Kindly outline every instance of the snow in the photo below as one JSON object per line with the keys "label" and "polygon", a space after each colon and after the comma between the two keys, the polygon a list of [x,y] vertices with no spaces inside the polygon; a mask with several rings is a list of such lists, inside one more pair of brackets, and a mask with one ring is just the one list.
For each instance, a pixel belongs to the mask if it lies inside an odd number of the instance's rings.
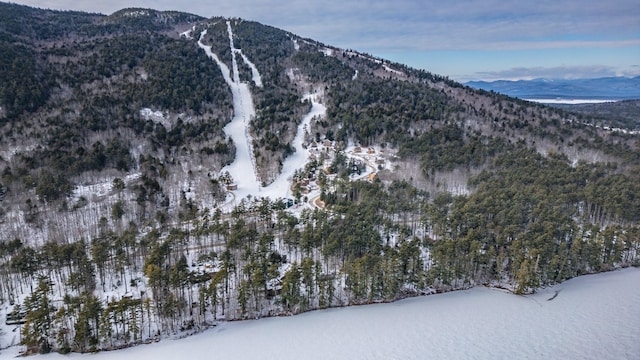
{"label": "snow", "polygon": [[234,82],[231,80],[229,68],[225,64],[220,61],[216,54],[211,51],[211,46],[207,46],[202,43],[202,40],[207,32],[207,28],[201,32],[200,38],[198,42],[199,47],[203,49],[208,56],[217,63],[220,68],[223,77],[228,84]]}
{"label": "snow", "polygon": [[193,29],[190,29],[181,33],[180,32],[180,36],[184,37],[188,39],[193,39],[192,34],[193,30],[194,32],[196,28],[195,25],[191,28]]}
{"label": "snow", "polygon": [[225,23],[227,24],[227,28],[230,45],[231,52],[232,58],[233,80],[234,84],[240,84],[239,76],[239,72],[236,59],[236,50],[233,39],[233,34],[230,22],[228,21]]}
{"label": "snow", "polygon": [[125,12],[123,15],[125,16],[137,18],[137,17],[141,17],[148,16],[150,15],[149,11],[145,10],[133,10],[131,11]]}
{"label": "snow", "polygon": [[[517,296],[500,290],[485,288],[408,299],[392,303],[323,310],[295,316],[225,323],[200,334],[178,340],[164,340],[158,343],[91,355],[73,354],[69,356],[54,354],[34,356],[34,359],[110,359],[116,357],[121,360],[194,358],[245,359],[268,358],[289,359],[391,359],[446,359],[459,358],[488,359],[524,358],[550,359],[640,359],[640,288],[640,268],[629,268],[623,270],[580,277],[529,296]],[[1,354],[7,358],[17,356],[20,347],[10,347]]]}
{"label": "snow", "polygon": [[[99,183],[81,184],[76,185],[73,191],[73,198],[77,199],[78,198],[83,197],[87,198],[94,197],[103,197],[109,195],[112,191],[114,178],[111,178]],[[125,184],[128,184],[139,179],[143,175],[140,173],[134,173],[126,176],[123,180]]]}
{"label": "snow", "polygon": [[141,108],[140,113],[141,117],[146,120],[150,120],[156,123],[162,124],[166,128],[171,128],[171,122],[163,112],[159,110],[155,111],[149,108]]}
{"label": "snow", "polygon": [[614,132],[620,132],[626,134],[636,135],[640,134],[640,131],[638,130],[631,130],[620,128],[614,128],[607,126],[605,126],[601,127],[597,125],[594,127],[599,128],[601,128],[607,131]]}
{"label": "snow", "polygon": [[326,56],[333,56],[335,50],[328,48],[324,47],[326,48],[321,48],[320,51]]}
{"label": "snow", "polygon": [[140,115],[146,120],[154,120],[158,121],[164,119],[164,115],[162,111],[153,111],[152,109],[148,108],[144,108],[140,110]]}
{"label": "snow", "polygon": [[373,57],[359,53],[354,51],[349,50],[345,52],[346,55],[351,56],[355,56],[372,62],[377,64],[381,64],[384,62],[380,59],[377,59]]}
{"label": "snow", "polygon": [[393,69],[385,64],[383,64],[383,68],[387,71],[393,73],[397,75],[404,75],[404,73],[400,71]]}
{"label": "snow", "polygon": [[356,69],[353,76],[352,75],[352,80],[356,80],[358,76],[358,70]]}
{"label": "snow", "polygon": [[244,55],[240,49],[235,49],[236,52],[240,54],[242,58],[246,65],[250,67],[252,74],[252,79],[254,83],[257,87],[262,87],[263,85],[261,78],[261,76],[258,71],[255,65]]}
{"label": "snow", "polygon": [[[325,116],[326,111],[326,107],[318,101],[322,96],[321,92],[316,91],[314,94],[307,94],[303,97],[303,101],[308,100],[312,103],[312,107],[308,114],[305,115],[298,127],[296,135],[291,145],[296,151],[285,159],[280,175],[270,184],[265,187],[261,187],[260,184],[246,185],[239,185],[237,190],[234,191],[234,196],[229,205],[237,205],[241,200],[250,196],[256,198],[269,198],[272,200],[276,200],[280,198],[292,198],[291,186],[293,176],[296,170],[304,167],[309,160],[309,153],[303,146],[305,132],[309,129],[310,123],[313,118]],[[231,166],[237,164],[240,170],[250,168],[251,164],[246,157],[238,159],[238,156]],[[229,169],[234,179],[237,179]],[[224,170],[231,167],[225,167]]]}
{"label": "snow", "polygon": [[184,113],[173,114],[169,112],[164,112],[160,110],[155,111],[149,108],[144,107],[139,111],[140,115],[143,119],[153,121],[154,123],[163,125],[169,131],[174,125],[178,119],[184,122],[189,122],[193,121],[193,116],[188,116]]}
{"label": "snow", "polygon": [[0,158],[4,159],[6,162],[10,162],[14,156],[20,153],[33,151],[36,147],[35,141],[33,144],[24,144],[26,143],[16,144],[14,142],[13,146],[8,147],[0,151]]}

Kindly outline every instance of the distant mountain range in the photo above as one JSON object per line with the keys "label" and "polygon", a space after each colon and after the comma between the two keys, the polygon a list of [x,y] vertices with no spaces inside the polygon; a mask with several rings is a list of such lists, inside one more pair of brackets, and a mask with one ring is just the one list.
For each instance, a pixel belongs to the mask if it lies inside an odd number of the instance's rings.
{"label": "distant mountain range", "polygon": [[561,80],[539,79],[514,81],[500,80],[491,82],[481,81],[474,81],[466,82],[465,85],[479,89],[496,92],[523,99],[596,99],[613,100],[636,99],[640,99],[640,76],[631,78],[627,77],[610,77],[591,79]]}

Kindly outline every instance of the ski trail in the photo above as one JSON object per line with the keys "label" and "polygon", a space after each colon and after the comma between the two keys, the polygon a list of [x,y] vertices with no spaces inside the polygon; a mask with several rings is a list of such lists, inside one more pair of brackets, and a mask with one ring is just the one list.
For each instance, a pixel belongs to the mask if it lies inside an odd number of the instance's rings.
{"label": "ski trail", "polygon": [[228,171],[236,183],[238,190],[236,197],[238,201],[248,195],[254,195],[259,193],[261,188],[257,173],[257,168],[253,154],[252,141],[248,132],[250,120],[255,116],[255,109],[248,84],[240,82],[233,42],[233,35],[230,23],[227,20],[227,28],[229,35],[230,47],[232,55],[232,66],[231,70],[211,50],[211,46],[207,46],[202,42],[207,30],[201,32],[198,44],[205,52],[219,67],[223,77],[232,92],[234,115],[230,123],[225,126],[223,130],[234,142],[236,149],[236,157],[230,165],[224,167],[222,171]]}
{"label": "ski trail", "polygon": [[[223,129],[227,135],[231,137],[236,147],[236,157],[230,165],[224,167],[222,171],[228,171],[238,186],[234,193],[236,204],[249,195],[256,197],[268,197],[273,200],[291,196],[291,181],[296,170],[304,167],[308,160],[308,152],[303,148],[304,136],[313,118],[324,116],[326,112],[326,107],[318,101],[323,93],[307,94],[302,99],[311,101],[312,107],[309,113],[305,115],[298,127],[296,135],[292,143],[295,152],[284,160],[282,170],[276,180],[268,186],[262,188],[257,174],[257,168],[253,153],[252,140],[248,132],[250,120],[255,116],[255,109],[250,91],[249,84],[240,81],[236,54],[240,54],[245,64],[251,68],[254,82],[257,86],[262,86],[261,77],[256,67],[240,50],[234,47],[232,27],[227,20],[227,29],[229,36],[229,44],[232,55],[231,69],[225,64],[211,51],[211,47],[201,43],[208,30],[203,30],[197,43],[205,52],[219,67],[225,81],[230,88],[233,96],[234,115],[230,123]],[[252,168],[254,174],[250,173]]]}
{"label": "ski trail", "polygon": [[[202,39],[206,36],[207,30],[206,28],[203,32],[202,30],[198,43],[199,47],[205,51],[206,55],[215,61],[219,67],[226,83],[231,87],[233,93],[233,80],[231,79],[230,72],[229,68],[221,61],[219,59],[217,55],[211,51],[211,46],[207,46],[202,43]],[[234,96],[235,99],[235,93]]]}
{"label": "ski trail", "polygon": [[303,100],[311,100],[312,107],[309,113],[305,115],[301,122],[298,126],[296,135],[291,144],[296,151],[284,160],[283,166],[280,174],[272,184],[263,189],[261,196],[268,196],[273,199],[291,197],[291,181],[296,170],[304,167],[309,159],[309,154],[307,150],[303,148],[304,136],[308,130],[311,120],[316,117],[323,117],[326,112],[326,107],[322,104],[318,102],[318,98],[322,95],[312,95],[311,93],[304,95]]}
{"label": "ski trail", "polygon": [[245,55],[241,50],[242,49],[235,49],[241,56],[246,65],[249,66],[252,72],[252,79],[254,83],[257,87],[263,87],[261,76],[258,71],[256,67]]}
{"label": "ski trail", "polygon": [[262,87],[262,82],[261,77],[255,65],[242,53],[241,49],[236,48],[234,44],[233,38],[233,34],[230,22],[227,20],[227,27],[231,51],[232,55],[233,73],[234,82],[239,83],[239,72],[237,63],[236,58],[236,54],[240,54],[244,62],[251,70],[252,74],[252,78],[256,86]]}
{"label": "ski trail", "polygon": [[234,83],[239,84],[240,84],[238,67],[236,59],[236,50],[234,45],[232,27],[231,29],[230,20],[225,23],[227,24],[227,28],[232,58],[233,79]]}

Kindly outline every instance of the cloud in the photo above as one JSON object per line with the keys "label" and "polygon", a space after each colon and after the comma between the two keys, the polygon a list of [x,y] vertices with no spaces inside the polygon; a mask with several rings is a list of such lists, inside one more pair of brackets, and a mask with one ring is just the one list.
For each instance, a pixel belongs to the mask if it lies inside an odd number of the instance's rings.
{"label": "cloud", "polygon": [[544,46],[580,46],[585,42],[592,46],[607,46],[621,40],[638,39],[640,32],[640,3],[636,0],[616,0],[601,2],[577,0],[541,0],[529,2],[502,0],[467,0],[451,2],[411,0],[400,0],[396,1],[376,0],[371,1],[327,0],[322,2],[254,0],[241,1],[233,0],[221,0],[214,2],[202,0],[108,0],[96,2],[69,0],[19,0],[19,2],[45,8],[72,9],[110,13],[125,7],[148,7],[164,10],[172,9],[194,13],[207,17],[216,15],[240,17],[283,28],[303,36],[339,46],[371,50],[388,51],[401,46],[407,49],[424,51],[445,50],[466,50],[489,46],[494,49],[507,48],[514,46],[521,48],[540,48]]}
{"label": "cloud", "polygon": [[[540,0],[527,2],[516,0],[463,0],[446,2],[431,0],[374,0],[366,1],[344,0],[330,0],[310,2],[306,0],[275,1],[271,0],[220,0],[213,2],[206,0],[105,0],[101,1],[73,0],[12,0],[21,3],[43,8],[81,10],[108,14],[127,7],[143,7],[161,10],[179,10],[207,17],[217,16],[238,17],[277,27],[327,44],[375,54],[422,54],[425,61],[411,63],[416,67],[438,71],[443,74],[471,74],[480,70],[506,68],[501,75],[508,76],[548,76],[552,75],[577,76],[588,73],[605,75],[627,73],[640,56],[640,2],[636,0],[587,1],[581,0]],[[517,59],[512,58],[517,51],[549,55],[544,58],[537,55],[534,62],[521,56]],[[450,59],[438,58],[439,65],[426,55],[440,52],[464,58]],[[589,69],[577,65],[605,64],[611,68]],[[570,49],[580,53],[580,58],[557,49]],[[477,54],[492,53],[493,59],[486,56],[479,62]],[[402,58],[393,56],[397,61],[407,63],[409,56]],[[485,72],[485,76],[500,76],[499,72]],[[458,75],[457,78],[469,78],[476,75]],[[624,67],[628,70],[615,70],[614,66]],[[515,71],[524,71],[524,75],[517,75]],[[603,60],[603,54],[608,54],[608,59]],[[452,63],[460,66],[454,69]]]}
{"label": "cloud", "polygon": [[340,46],[346,46],[371,50],[388,51],[398,47],[419,51],[456,50],[466,50],[490,47],[492,49],[510,49],[516,46],[520,49],[538,49],[547,46],[558,47],[563,45],[609,47],[618,41],[638,39],[640,16],[640,5],[635,1],[616,1],[605,4],[572,0],[540,1],[525,3],[518,1],[467,1],[445,2],[422,1],[366,2],[354,4],[348,1],[328,0],[311,5],[313,16],[301,16],[296,6],[279,11],[254,15],[259,18],[297,33]]}

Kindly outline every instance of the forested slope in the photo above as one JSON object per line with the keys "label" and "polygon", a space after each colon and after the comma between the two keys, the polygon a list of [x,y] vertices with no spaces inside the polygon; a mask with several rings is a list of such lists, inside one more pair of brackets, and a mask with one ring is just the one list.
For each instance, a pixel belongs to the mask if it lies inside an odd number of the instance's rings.
{"label": "forested slope", "polygon": [[[6,321],[5,334],[21,323],[22,341],[29,351],[86,352],[132,345],[158,338],[199,331],[219,321],[296,313],[313,309],[392,300],[485,284],[523,293],[582,274],[640,264],[640,138],[634,133],[593,126],[607,121],[468,88],[443,77],[350,50],[338,49],[254,22],[130,8],[108,15],[47,11],[0,2],[0,319]],[[198,45],[199,40],[230,67],[233,57],[247,56],[262,78],[258,84],[250,66],[239,65],[240,80],[249,85],[256,114],[247,125],[246,135],[252,142],[258,175],[265,186],[274,180],[294,150],[292,142],[311,104],[301,99],[312,92],[326,105],[326,115],[312,119],[305,135],[305,146],[319,151],[293,179],[294,201],[264,198],[258,193],[236,200],[231,181],[222,169],[236,158],[236,145],[224,129],[233,116],[234,98],[219,68]],[[356,159],[354,150],[379,154],[373,165]],[[372,168],[374,172],[363,178],[362,171]]]}

